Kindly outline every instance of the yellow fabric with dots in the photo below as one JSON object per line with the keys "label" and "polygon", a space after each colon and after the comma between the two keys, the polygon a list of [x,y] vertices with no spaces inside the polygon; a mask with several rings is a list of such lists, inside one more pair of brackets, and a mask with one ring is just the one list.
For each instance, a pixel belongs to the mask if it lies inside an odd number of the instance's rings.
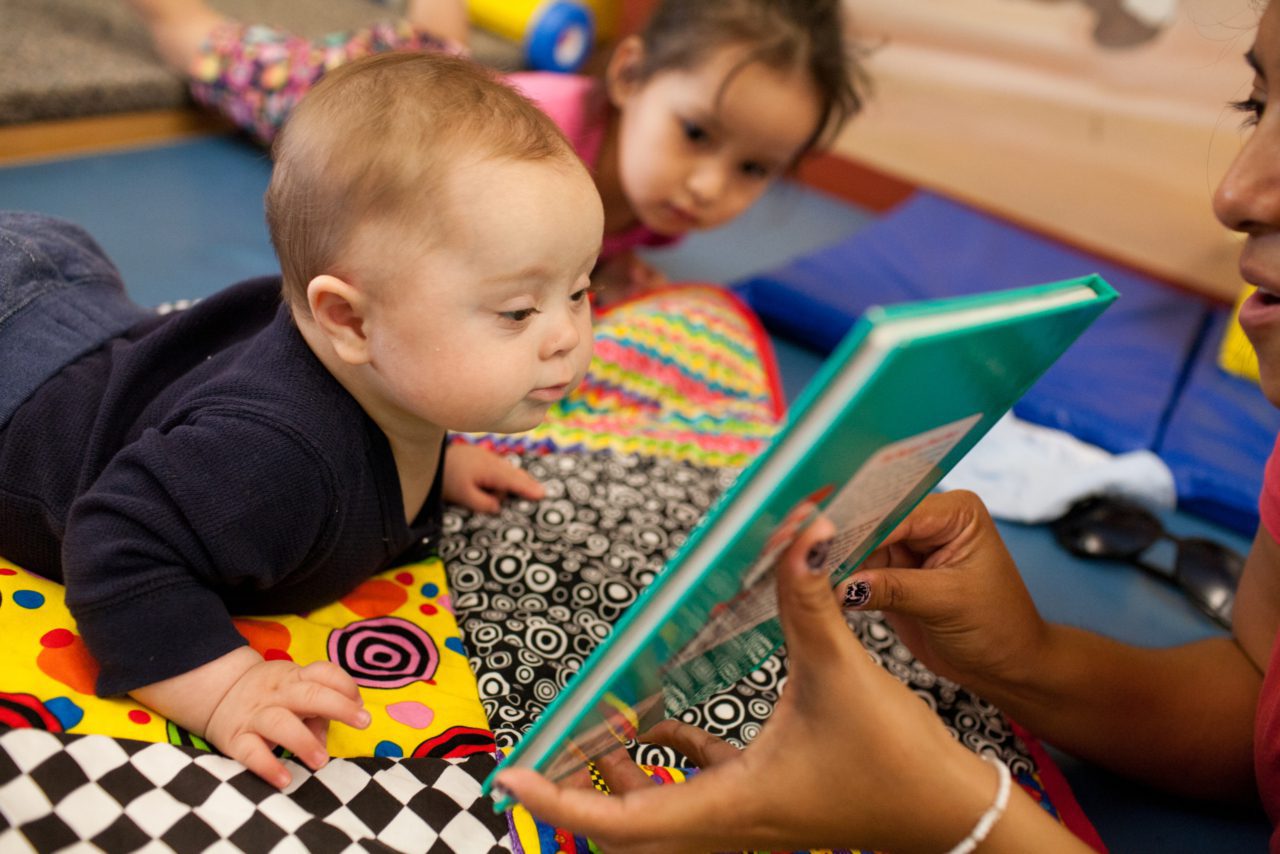
{"label": "yellow fabric with dots", "polygon": [[1259,382],[1259,369],[1257,356],[1251,343],[1244,334],[1239,322],[1240,305],[1257,289],[1247,285],[1241,292],[1235,304],[1232,315],[1219,349],[1218,364],[1221,369],[1230,374],[1255,382]]}
{"label": "yellow fabric with dots", "polygon": [[[432,560],[391,570],[369,579],[342,600],[306,614],[236,619],[237,630],[266,658],[288,658],[300,664],[331,660],[341,663],[356,679],[373,722],[366,730],[356,730],[336,722],[330,726],[329,747],[332,756],[412,756],[416,751],[446,753],[450,737],[464,738],[470,729],[489,730],[475,680],[465,656],[451,606],[442,563]],[[63,587],[0,560],[0,608],[4,629],[0,636],[0,712],[57,731],[98,734],[156,742],[189,740],[190,736],[169,727],[164,719],[127,697],[103,699],[93,693],[98,666],[88,652],[65,605]],[[377,663],[362,660],[359,651],[372,641],[387,659]]]}

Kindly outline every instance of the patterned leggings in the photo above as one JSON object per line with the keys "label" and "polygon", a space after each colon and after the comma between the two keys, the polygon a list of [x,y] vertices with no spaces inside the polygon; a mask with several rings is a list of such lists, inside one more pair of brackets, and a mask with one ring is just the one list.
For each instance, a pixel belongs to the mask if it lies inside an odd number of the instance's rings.
{"label": "patterned leggings", "polygon": [[197,102],[220,113],[262,143],[268,145],[294,106],[324,73],[340,65],[368,55],[397,50],[432,50],[463,52],[463,48],[401,22],[378,23],[364,29],[330,34],[314,41],[266,26],[229,22],[214,29],[191,69],[190,91]]}

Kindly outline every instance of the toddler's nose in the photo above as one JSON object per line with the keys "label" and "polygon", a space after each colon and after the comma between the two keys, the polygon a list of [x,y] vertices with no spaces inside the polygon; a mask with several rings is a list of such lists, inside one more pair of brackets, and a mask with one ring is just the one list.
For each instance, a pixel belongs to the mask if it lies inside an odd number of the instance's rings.
{"label": "toddler's nose", "polygon": [[698,204],[704,205],[709,204],[717,200],[723,192],[727,179],[726,170],[723,165],[715,161],[702,161],[690,173],[687,184],[688,190]]}

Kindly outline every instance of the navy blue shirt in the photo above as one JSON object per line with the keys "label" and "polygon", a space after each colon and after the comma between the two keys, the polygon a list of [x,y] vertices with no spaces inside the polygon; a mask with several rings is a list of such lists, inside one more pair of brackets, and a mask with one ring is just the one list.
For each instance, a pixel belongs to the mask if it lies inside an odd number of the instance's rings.
{"label": "navy blue shirt", "polygon": [[188,671],[245,644],[230,615],[303,612],[337,600],[377,571],[418,556],[439,531],[441,472],[413,526],[406,522],[397,469],[386,437],[308,348],[279,297],[278,277],[243,282],[178,313],[146,320],[63,369],[22,405],[0,434],[0,554],[33,572],[65,584],[67,605],[88,648],[101,666],[96,690],[103,696],[117,695]]}

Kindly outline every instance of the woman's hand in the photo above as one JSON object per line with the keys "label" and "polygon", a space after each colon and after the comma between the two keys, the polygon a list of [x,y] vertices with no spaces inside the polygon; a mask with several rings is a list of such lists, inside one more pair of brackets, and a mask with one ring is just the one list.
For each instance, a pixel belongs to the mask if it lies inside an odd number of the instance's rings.
{"label": "woman's hand", "polygon": [[993,800],[997,781],[995,769],[954,740],[928,706],[870,659],[844,621],[825,574],[811,569],[806,558],[816,544],[832,535],[831,523],[819,518],[789,548],[777,567],[779,601],[791,672],[777,710],[755,743],[740,751],[695,728],[670,721],[655,727],[645,738],[679,749],[704,769],[679,786],[654,786],[619,750],[597,763],[615,795],[554,783],[526,768],[501,772],[496,781],[540,819],[587,835],[609,852],[704,852],[709,850],[846,848],[852,845],[875,849],[944,851],[963,839]]}
{"label": "woman's hand", "polygon": [[1022,685],[1036,665],[1048,632],[988,511],[977,496],[964,490],[928,495],[844,584],[842,602],[847,609],[882,610],[907,647],[929,668],[986,696],[988,688]]}

